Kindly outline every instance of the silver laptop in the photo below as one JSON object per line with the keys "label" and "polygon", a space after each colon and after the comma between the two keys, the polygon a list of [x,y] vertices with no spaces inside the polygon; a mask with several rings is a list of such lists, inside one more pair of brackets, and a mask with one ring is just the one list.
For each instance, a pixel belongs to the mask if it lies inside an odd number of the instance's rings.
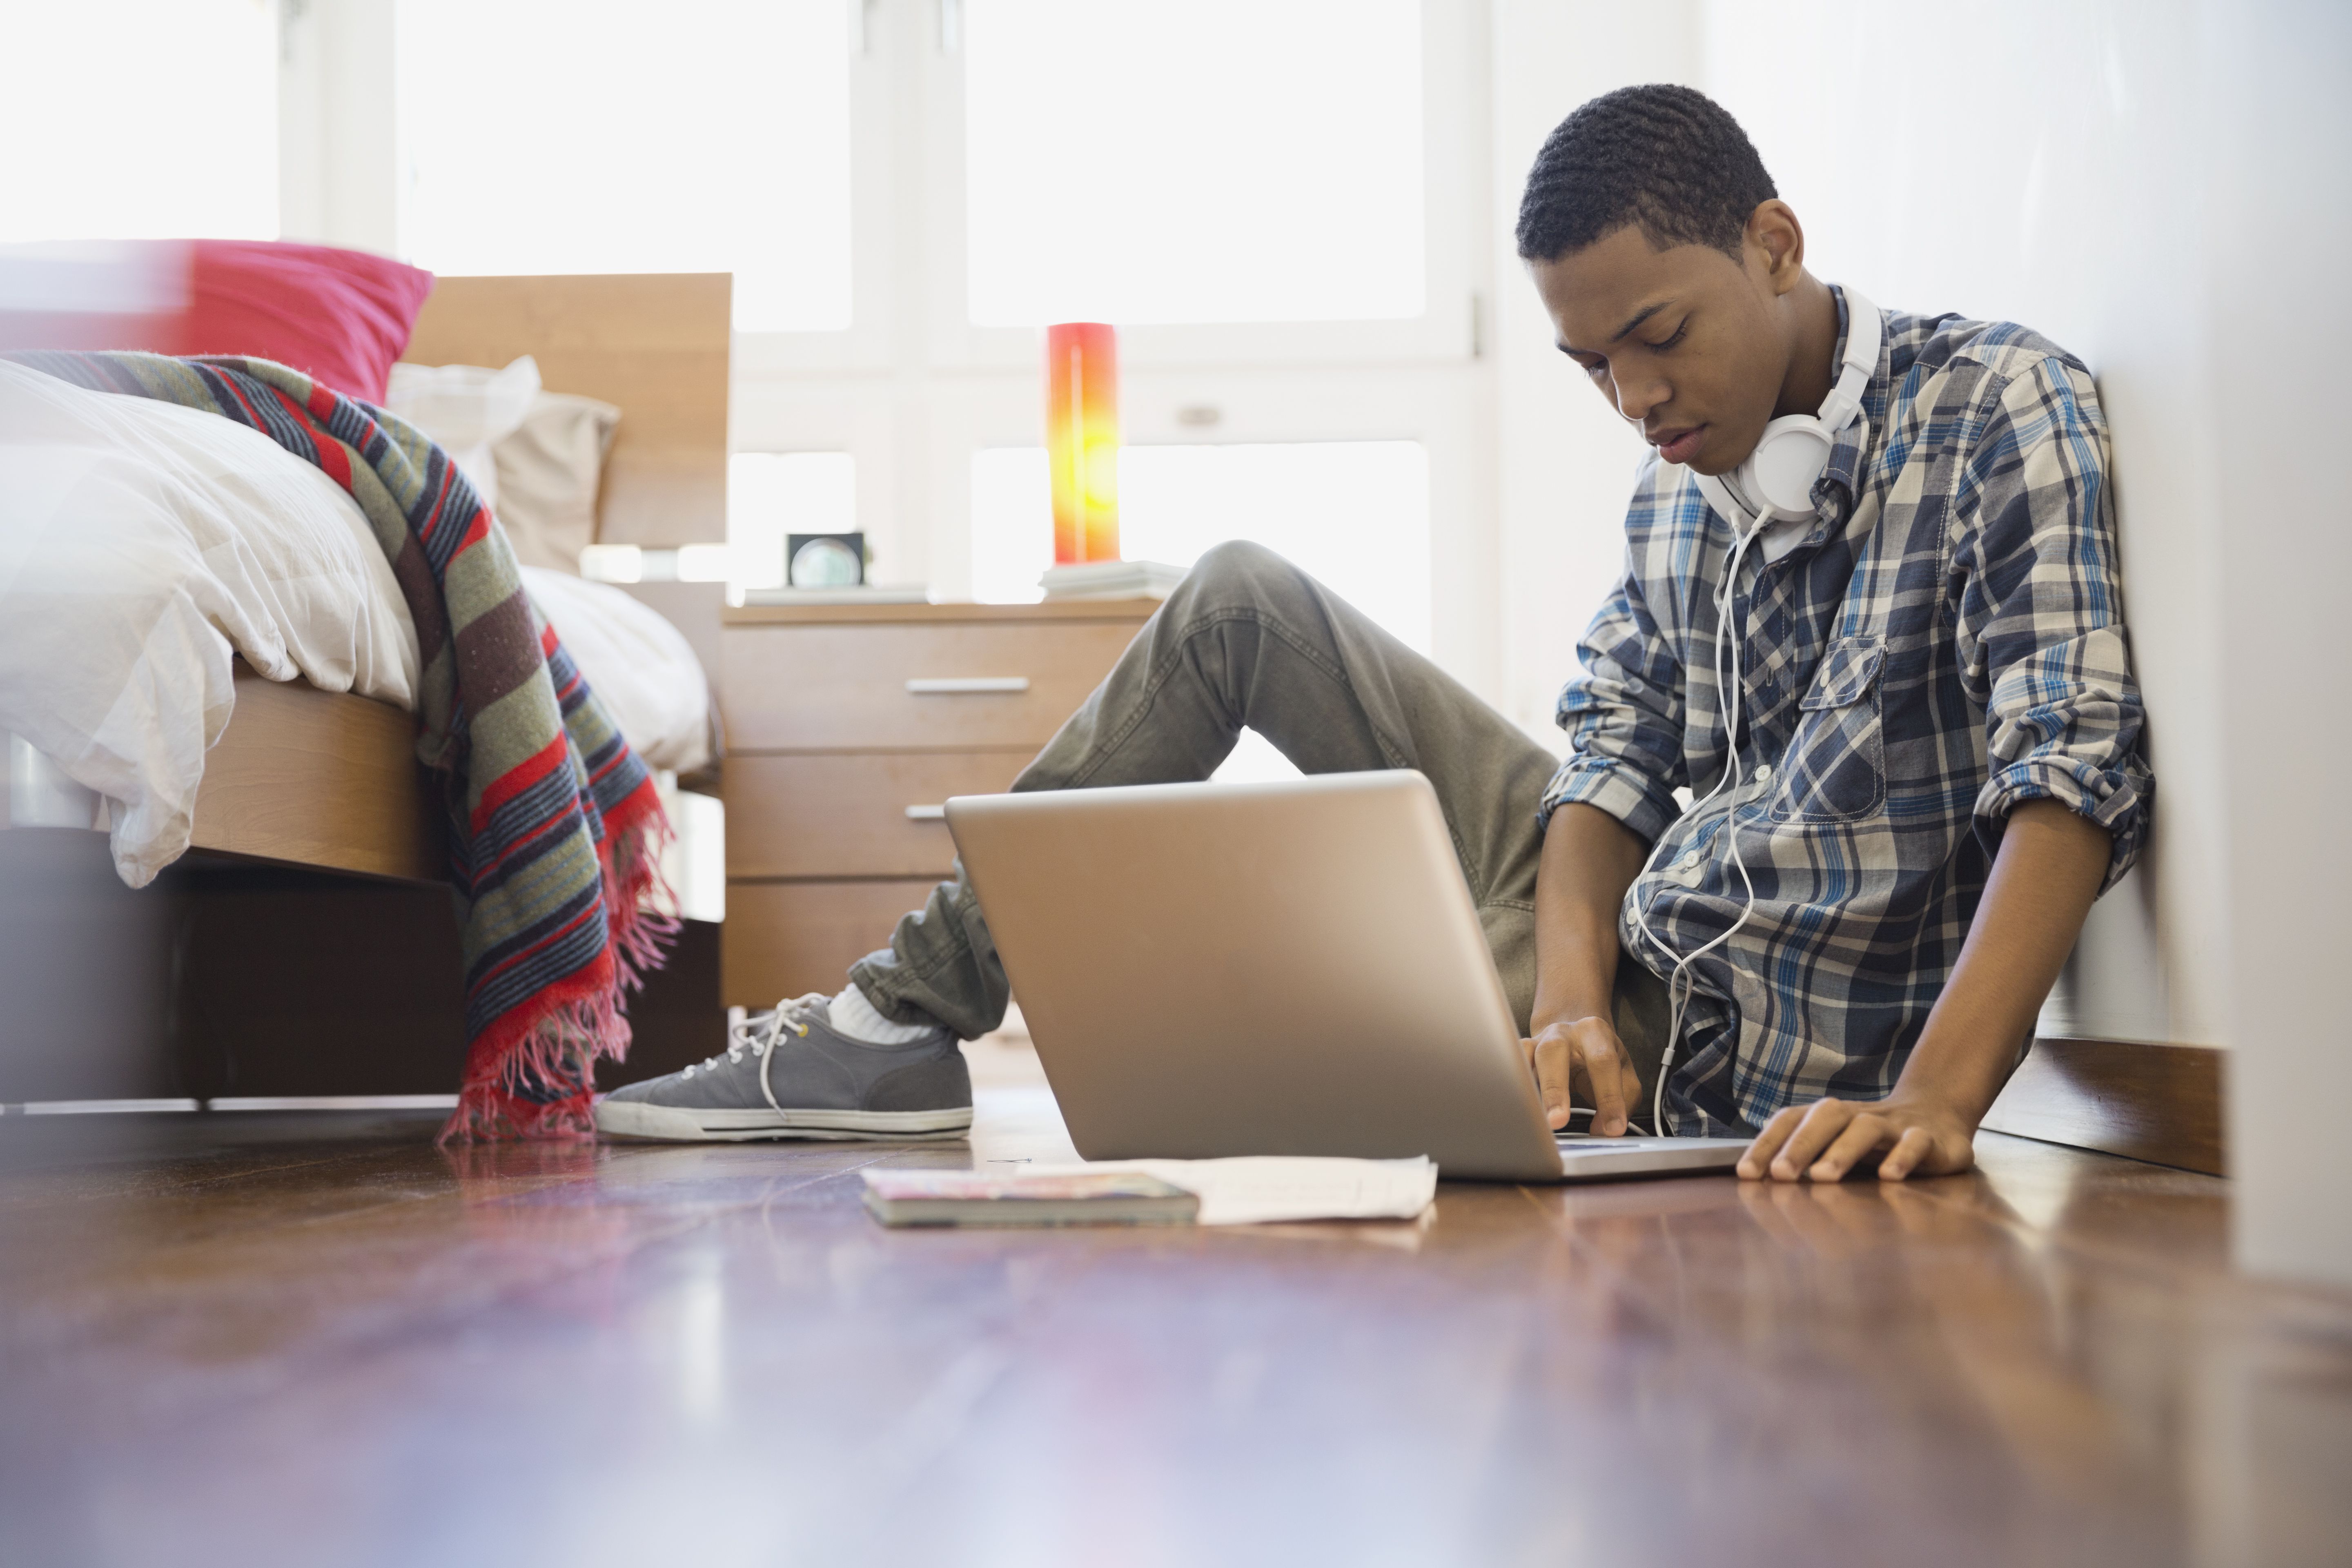
{"label": "silver laptop", "polygon": [[1745,1140],[1567,1137],[1550,1131],[1433,790],[1419,773],[1397,770],[1269,783],[1180,784],[956,797],[946,816],[1077,1152],[1088,1159],[1267,1154],[1431,1157],[1449,1178],[1559,1180],[1728,1169]]}

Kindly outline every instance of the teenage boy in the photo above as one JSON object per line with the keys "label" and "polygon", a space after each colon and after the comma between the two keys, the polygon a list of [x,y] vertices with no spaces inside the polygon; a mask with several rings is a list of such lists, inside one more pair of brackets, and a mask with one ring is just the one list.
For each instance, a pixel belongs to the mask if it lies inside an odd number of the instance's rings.
{"label": "teenage boy", "polygon": [[[2153,797],[2118,593],[2103,418],[2085,367],[2022,327],[1875,310],[1806,270],[1803,230],[1732,117],[1695,90],[1650,85],[1594,99],[1554,131],[1528,177],[1517,243],[1568,358],[1654,447],[1629,505],[1627,571],[1592,623],[1558,712],[1573,749],[1562,765],[1452,679],[1278,556],[1243,543],[1209,552],[1013,788],[1071,788],[1206,778],[1250,726],[1307,772],[1416,767],[1434,786],[1555,1128],[1579,1100],[1607,1135],[1663,1105],[1664,1131],[1755,1135],[1742,1176],[1830,1181],[1874,1165],[1884,1179],[1967,1169],[1976,1126],[2014,1066],[2092,900],[2135,862]],[[970,1086],[957,1044],[1000,1023],[1009,988],[971,889],[959,873],[858,965],[839,995],[790,1001],[737,1028],[723,1057],[608,1097],[598,1111],[606,1131],[667,1137],[957,1136],[970,1124]],[[1791,480],[1781,440],[1772,483],[1750,459],[1772,420],[1821,414],[1821,440]],[[1831,398],[1852,341],[1859,417]]]}

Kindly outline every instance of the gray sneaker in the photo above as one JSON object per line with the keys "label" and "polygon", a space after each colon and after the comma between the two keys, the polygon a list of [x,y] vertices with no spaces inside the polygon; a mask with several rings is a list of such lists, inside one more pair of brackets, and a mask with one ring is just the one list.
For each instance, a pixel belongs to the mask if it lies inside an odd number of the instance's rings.
{"label": "gray sneaker", "polygon": [[731,1026],[727,1052],[667,1076],[623,1087],[604,1097],[595,1107],[596,1126],[603,1133],[669,1141],[739,1141],[782,1138],[893,1141],[948,1141],[964,1138],[972,1120],[971,1078],[956,1037],[943,1027],[902,1046],[879,1046],[850,1038],[829,1026],[829,997],[812,994]]}

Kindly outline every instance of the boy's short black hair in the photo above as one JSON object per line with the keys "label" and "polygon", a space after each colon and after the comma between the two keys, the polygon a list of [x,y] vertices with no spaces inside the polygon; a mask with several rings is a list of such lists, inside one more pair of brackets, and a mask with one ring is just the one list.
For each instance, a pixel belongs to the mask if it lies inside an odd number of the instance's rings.
{"label": "boy's short black hair", "polygon": [[1746,223],[1756,206],[1779,194],[1753,146],[1732,115],[1702,93],[1681,86],[1655,84],[1620,89],[1591,100],[1572,112],[1547,139],[1529,174],[1517,224],[1517,250],[1524,259],[1550,261],[1581,248],[1630,223],[1638,225],[1655,247],[1701,243],[1739,258]]}

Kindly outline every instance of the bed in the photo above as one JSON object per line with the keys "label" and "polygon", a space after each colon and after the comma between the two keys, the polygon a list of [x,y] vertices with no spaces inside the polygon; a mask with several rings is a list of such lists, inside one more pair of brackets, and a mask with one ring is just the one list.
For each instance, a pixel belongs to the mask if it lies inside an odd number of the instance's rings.
{"label": "bed", "polygon": [[[202,762],[184,837],[156,866],[126,866],[118,833],[116,865],[134,883],[171,867],[162,1029],[186,1037],[188,987],[231,998],[255,992],[267,957],[192,975],[188,947],[211,917],[215,889],[268,888],[298,901],[353,910],[373,931],[394,906],[426,915],[446,908],[442,834],[428,780],[414,756],[415,720],[397,703],[399,679],[328,679],[329,690],[295,678],[277,649],[240,647],[227,680],[234,709]],[[724,541],[730,279],[724,275],[443,279],[423,308],[404,359],[416,363],[499,365],[530,353],[548,390],[599,399],[620,408],[595,511],[598,540],[658,548]],[[0,827],[91,829],[110,829],[119,810],[67,777],[38,748],[13,735],[5,747]],[[182,1037],[136,1068],[37,1073],[35,1084],[0,1065],[0,1101],[32,1099],[40,1089],[257,1089],[254,1072],[216,1071]],[[629,589],[630,610],[650,607],[706,669],[715,668],[720,584],[651,583]],[[591,624],[593,595],[620,595],[621,590],[567,579],[537,584],[525,583],[595,686],[598,644],[628,647],[629,626]],[[440,1087],[445,1060],[435,1053],[431,1065],[391,1063],[377,1078],[398,1088]],[[404,988],[397,965],[378,977],[386,989],[438,996],[442,977],[420,973]],[[424,969],[439,963],[446,933],[428,932],[404,946]],[[708,743],[680,770],[715,785]],[[73,947],[79,956],[117,944],[84,931]],[[373,1086],[341,1067],[321,1078],[345,1089]],[[711,737],[707,680],[692,725]],[[12,989],[42,964],[20,953]],[[714,813],[672,811],[674,820],[708,823]],[[12,904],[29,900],[29,883],[20,878]],[[130,924],[145,931],[156,919],[144,909]],[[36,858],[47,866],[65,851],[43,847]],[[625,661],[612,665],[616,689],[628,674]]]}
{"label": "bed", "polygon": [[[599,541],[663,546],[724,541],[729,279],[723,275],[447,279],[439,281],[418,320],[406,358],[415,363],[502,364],[526,353],[538,358],[547,388],[600,398],[624,410],[606,464],[599,519]],[[235,716],[204,760],[188,847],[289,865],[423,879],[437,879],[442,858],[432,814],[425,809],[408,721],[386,702],[291,681],[267,680],[243,658],[235,665]],[[90,804],[25,746],[9,747],[11,825],[86,823]],[[704,657],[715,644],[720,593],[713,584],[652,584],[644,593]],[[344,670],[344,686],[404,689],[397,671],[373,682]],[[593,602],[573,594],[563,607],[583,616]],[[567,640],[593,642],[586,624]],[[580,649],[593,680],[593,651]]]}

